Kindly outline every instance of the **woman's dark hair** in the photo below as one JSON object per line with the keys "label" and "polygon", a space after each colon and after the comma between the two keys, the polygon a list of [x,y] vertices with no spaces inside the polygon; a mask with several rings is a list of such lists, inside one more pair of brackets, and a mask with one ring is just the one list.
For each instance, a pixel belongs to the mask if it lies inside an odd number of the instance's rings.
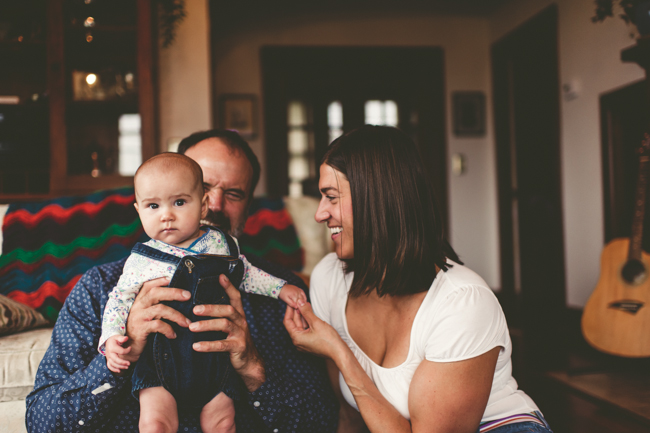
{"label": "woman's dark hair", "polygon": [[396,128],[366,125],[341,136],[332,142],[321,162],[345,175],[350,184],[352,202],[354,258],[346,260],[346,272],[355,272],[350,292],[350,296],[359,296],[376,290],[379,296],[412,294],[428,290],[436,275],[436,266],[445,272],[449,268],[446,258],[462,263],[443,235],[443,223],[434,195],[431,181],[424,169],[421,156],[414,142],[404,133]]}

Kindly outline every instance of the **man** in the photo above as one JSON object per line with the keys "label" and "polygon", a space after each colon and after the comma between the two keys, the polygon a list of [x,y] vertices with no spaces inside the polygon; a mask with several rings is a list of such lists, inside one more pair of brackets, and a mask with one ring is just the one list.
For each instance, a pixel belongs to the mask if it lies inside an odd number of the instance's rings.
{"label": "man", "polygon": [[[237,432],[302,432],[335,431],[338,417],[336,399],[331,391],[324,366],[320,360],[296,350],[282,324],[285,306],[276,300],[260,296],[241,294],[223,276],[221,281],[231,299],[231,306],[205,305],[195,307],[195,314],[214,318],[189,324],[184,316],[160,302],[168,300],[188,300],[189,292],[165,286],[170,282],[163,278],[145,283],[131,309],[126,332],[129,337],[130,361],[137,361],[150,333],[160,332],[171,338],[175,337],[172,327],[162,319],[175,322],[195,332],[222,331],[228,334],[226,340],[196,343],[194,350],[229,352],[232,364],[248,391],[246,398],[235,403]],[[105,358],[97,352],[102,316],[108,294],[117,282],[124,264],[124,260],[90,269],[80,280],[67,299],[54,330],[51,344],[39,368],[34,389],[27,399],[26,425],[30,432],[106,431],[137,432],[140,405],[131,395],[130,375],[115,376],[107,368]],[[181,142],[178,151],[193,159],[203,168],[205,190],[210,199],[209,223],[218,224],[235,235],[242,232],[253,191],[259,178],[259,163],[247,143],[233,131],[213,130],[191,135]],[[287,270],[248,254],[249,261],[256,267],[306,289],[300,279]],[[179,431],[200,431],[198,413],[180,413]]]}

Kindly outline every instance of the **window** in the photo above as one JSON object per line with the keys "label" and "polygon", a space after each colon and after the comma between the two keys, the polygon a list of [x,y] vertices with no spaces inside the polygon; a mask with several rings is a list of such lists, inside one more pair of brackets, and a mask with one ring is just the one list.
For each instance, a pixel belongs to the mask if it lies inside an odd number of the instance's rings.
{"label": "window", "polygon": [[382,101],[378,100],[369,100],[365,102],[365,124],[380,125],[398,127],[398,111],[396,102],[391,100]]}
{"label": "window", "polygon": [[341,135],[343,134],[343,110],[342,105],[340,101],[333,101],[328,105],[327,112],[327,118],[329,139],[328,143],[330,143]]}
{"label": "window", "polygon": [[287,114],[288,124],[288,145],[289,161],[288,166],[289,188],[289,196],[294,197],[299,197],[303,195],[303,181],[314,177],[313,161],[314,157],[313,148],[313,125],[307,105],[301,101],[289,101]]}
{"label": "window", "polygon": [[133,176],[142,162],[142,144],[140,132],[141,126],[140,114],[124,114],[119,117],[118,123],[119,133],[118,143],[119,147],[119,174],[123,176]]}

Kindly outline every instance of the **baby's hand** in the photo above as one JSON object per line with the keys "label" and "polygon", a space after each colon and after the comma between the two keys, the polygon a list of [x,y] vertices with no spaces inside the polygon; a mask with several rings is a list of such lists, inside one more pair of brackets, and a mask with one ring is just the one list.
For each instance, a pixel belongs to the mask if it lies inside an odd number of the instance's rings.
{"label": "baby's hand", "polygon": [[116,335],[108,338],[106,341],[104,350],[106,355],[107,366],[109,370],[115,373],[118,373],[129,368],[130,362],[122,358],[123,355],[127,354],[131,351],[131,347],[125,348],[123,346],[128,340],[128,336],[120,336]]}
{"label": "baby's hand", "polygon": [[303,303],[308,301],[303,290],[296,286],[295,285],[285,284],[280,291],[279,298],[291,307],[297,309],[299,304],[298,303],[299,299],[303,301]]}

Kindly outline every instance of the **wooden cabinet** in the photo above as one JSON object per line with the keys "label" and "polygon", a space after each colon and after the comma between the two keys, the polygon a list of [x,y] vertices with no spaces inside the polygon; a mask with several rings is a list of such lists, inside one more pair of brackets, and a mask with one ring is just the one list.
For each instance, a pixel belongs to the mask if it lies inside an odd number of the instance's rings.
{"label": "wooden cabinet", "polygon": [[[84,192],[131,184],[133,172],[140,162],[154,155],[156,138],[156,30],[152,0],[26,0],[0,6],[0,63],[5,65],[0,70],[0,115],[6,111],[4,126],[0,120],[0,197],[2,201]],[[2,104],[2,96],[18,97],[18,104]]]}

